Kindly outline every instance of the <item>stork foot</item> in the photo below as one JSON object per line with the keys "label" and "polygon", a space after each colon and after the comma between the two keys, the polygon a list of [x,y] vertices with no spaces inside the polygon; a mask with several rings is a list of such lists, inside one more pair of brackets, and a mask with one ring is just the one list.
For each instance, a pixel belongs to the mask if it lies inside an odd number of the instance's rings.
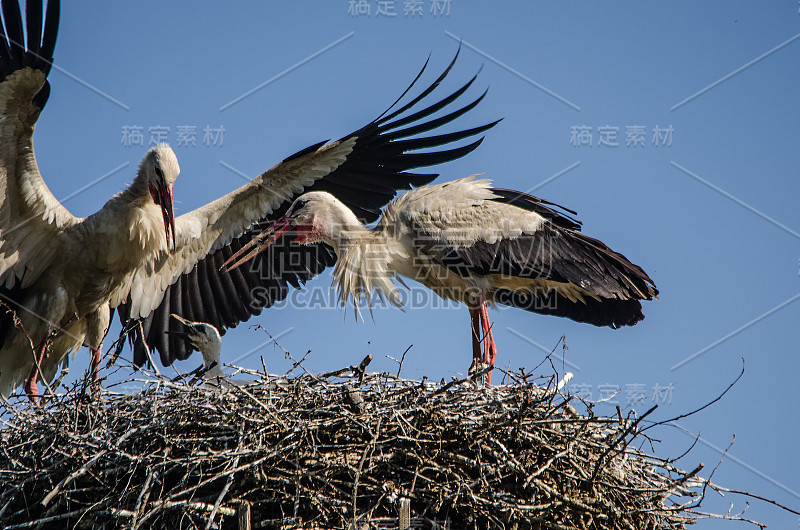
{"label": "stork foot", "polygon": [[[482,357],[475,357],[468,371],[468,376],[472,377],[476,374],[484,370],[488,365],[484,362]],[[485,373],[480,377],[475,379],[475,383],[479,389],[482,386],[486,386],[486,379],[490,372],[489,373]]]}

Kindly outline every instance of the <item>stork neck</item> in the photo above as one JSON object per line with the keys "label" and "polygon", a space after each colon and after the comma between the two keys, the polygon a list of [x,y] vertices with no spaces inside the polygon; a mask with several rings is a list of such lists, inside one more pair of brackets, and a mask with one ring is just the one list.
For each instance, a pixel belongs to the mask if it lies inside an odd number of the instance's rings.
{"label": "stork neck", "polygon": [[205,350],[201,352],[204,359],[204,366],[207,370],[204,376],[207,379],[214,379],[223,375],[221,367],[221,345],[214,344],[206,346]]}
{"label": "stork neck", "polygon": [[337,256],[344,254],[352,247],[358,244],[371,234],[371,230],[365,226],[348,210],[340,215],[336,222],[331,224],[327,234],[325,234],[325,242],[332,246]]}
{"label": "stork neck", "polygon": [[124,190],[118,193],[111,198],[106,205],[116,212],[120,208],[126,209],[131,206],[139,208],[143,206],[147,201],[152,202],[147,182],[147,178],[143,167],[140,167],[132,183]]}
{"label": "stork neck", "polygon": [[368,308],[374,298],[384,298],[398,307],[402,307],[402,302],[393,281],[394,273],[390,268],[396,248],[386,237],[386,233],[381,230],[371,230],[359,223],[357,228],[343,230],[338,242],[332,245],[338,257],[333,272],[333,283],[338,286],[339,300],[344,307],[351,299],[358,315],[359,307],[363,301]]}
{"label": "stork neck", "polygon": [[136,176],[131,184],[123,193],[123,195],[127,195],[131,202],[135,201],[146,200],[150,198],[150,194],[147,182],[147,178],[143,164],[139,168]]}

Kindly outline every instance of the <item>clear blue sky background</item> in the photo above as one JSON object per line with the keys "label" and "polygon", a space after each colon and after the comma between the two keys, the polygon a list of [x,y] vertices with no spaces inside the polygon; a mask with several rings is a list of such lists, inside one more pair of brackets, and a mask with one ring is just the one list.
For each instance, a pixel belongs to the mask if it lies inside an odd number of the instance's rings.
{"label": "clear blue sky background", "polygon": [[[397,17],[378,15],[379,3],[372,0],[370,15],[350,16],[348,0],[310,0],[302,2],[237,2],[222,4],[179,2],[83,2],[64,5],[51,96],[35,135],[37,158],[54,195],[63,199],[101,178],[65,203],[75,215],[89,215],[132,180],[144,147],[123,145],[123,127],[142,126],[147,145],[151,127],[170,127],[166,138],[175,148],[183,170],[175,189],[178,212],[186,212],[234,189],[288,155],[315,142],[348,134],[381,113],[409,83],[430,53],[432,66],[428,80],[449,62],[463,38],[462,56],[444,90],[454,89],[483,66],[473,96],[489,86],[488,98],[460,123],[467,127],[504,117],[475,154],[440,168],[444,181],[483,171],[499,185],[530,192],[578,211],[586,233],[602,240],[648,270],[662,293],[660,302],[645,303],[646,320],[633,328],[614,331],[509,309],[491,310],[501,366],[533,368],[565,334],[572,389],[599,399],[619,387],[613,401],[642,412],[659,403],[654,419],[666,419],[698,407],[717,396],[747,364],[744,377],[719,404],[655,432],[660,456],[679,456],[693,441],[687,431],[701,436],[696,448],[679,463],[688,469],[704,461],[706,477],[735,435],[735,442],[713,480],[729,487],[749,490],[799,509],[798,415],[800,247],[798,118],[800,114],[800,17],[797,2],[617,2],[451,2],[448,13],[431,14],[431,0],[423,1],[421,15],[404,16],[405,0],[392,1]],[[466,372],[470,359],[470,336],[467,310],[439,305],[429,294],[421,308],[375,310],[375,319],[358,322],[329,302],[313,310],[303,307],[313,293],[328,301],[329,274],[309,283],[311,291],[250,321],[264,326],[296,358],[312,350],[304,366],[317,371],[340,368],[373,353],[372,370],[396,370],[388,355],[399,357],[411,344],[402,372],[409,377],[449,378]],[[243,326],[225,336],[222,355],[228,362],[268,340],[264,332]],[[777,528],[797,528],[799,518],[757,501],[746,515]],[[281,350],[267,344],[239,364],[257,369],[261,355],[271,372],[284,372],[288,365]],[[744,499],[709,494],[708,510],[743,509]],[[178,146],[178,126],[197,126],[196,146]],[[590,126],[592,146],[573,146],[571,130]],[[204,145],[204,127],[224,128],[221,147]],[[625,146],[630,126],[645,127],[644,146]],[[672,129],[671,145],[652,143],[655,128]],[[600,145],[602,127],[616,128],[616,147]],[[86,369],[88,352],[82,350],[72,364],[71,377]],[[261,85],[261,89],[223,111],[219,108]],[[697,528],[728,528],[732,525],[705,520]],[[197,356],[177,368],[186,371],[200,364]],[[293,67],[335,42],[334,46],[298,67]],[[612,414],[614,405],[605,403],[597,411]]]}

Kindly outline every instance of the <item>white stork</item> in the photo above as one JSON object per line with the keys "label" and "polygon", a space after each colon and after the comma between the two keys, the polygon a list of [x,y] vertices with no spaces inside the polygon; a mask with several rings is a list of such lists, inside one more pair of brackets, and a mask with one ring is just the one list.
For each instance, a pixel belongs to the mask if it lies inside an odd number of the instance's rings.
{"label": "white stork", "polygon": [[[52,195],[38,171],[31,137],[50,90],[47,78],[54,52],[60,8],[58,0],[49,0],[44,18],[41,1],[28,2],[25,19],[27,43],[23,34],[23,19],[17,1],[2,1],[4,35],[0,40],[0,299],[7,309],[0,319],[0,393],[7,395],[27,377],[25,390],[36,403],[38,372],[50,378],[69,352],[86,343],[92,350],[92,370],[96,381],[101,348],[113,308],[120,306],[120,316],[127,322],[143,320],[144,339],[159,351],[165,365],[192,352],[179,337],[170,338],[163,332],[180,324],[168,322],[171,313],[210,323],[224,331],[285,295],[288,283],[296,286],[334,262],[332,253],[324,247],[306,248],[288,244],[262,264],[260,273],[218,274],[220,264],[252,237],[247,231],[255,224],[268,223],[281,215],[297,195],[313,190],[327,190],[367,220],[376,218],[380,208],[393,198],[397,190],[428,183],[438,175],[412,173],[407,170],[457,159],[478,147],[482,138],[458,147],[433,151],[429,149],[479,135],[495,123],[455,132],[424,137],[417,136],[455,120],[475,106],[484,96],[426,122],[425,117],[448,107],[468,89],[476,77],[440,101],[416,110],[448,73],[453,63],[429,86],[403,106],[399,104],[423,72],[387,111],[363,128],[333,143],[320,142],[291,156],[237,190],[178,218],[173,217],[172,187],[179,173],[178,161],[170,147],[161,144],[147,152],[130,187],[110,199],[99,212],[84,219],[73,216]],[[140,342],[134,356],[138,364],[145,363]]]}
{"label": "white stork", "polygon": [[[649,276],[640,268],[604,244],[581,233],[579,222],[554,208],[576,213],[525,193],[491,187],[491,180],[472,177],[441,184],[423,186],[408,192],[391,202],[373,230],[364,226],[347,206],[326,192],[309,192],[297,198],[285,215],[228,260],[224,267],[232,270],[265,249],[286,231],[295,229],[298,243],[324,242],[332,247],[338,257],[333,276],[343,307],[351,298],[357,312],[360,302],[384,297],[398,307],[403,307],[394,279],[401,275],[420,282],[442,297],[462,302],[470,309],[474,366],[493,365],[497,354],[486,304],[506,304],[539,313],[555,315],[599,326],[631,326],[644,319],[640,300],[651,300],[659,294]],[[480,350],[481,339],[484,347],[483,356]]]}

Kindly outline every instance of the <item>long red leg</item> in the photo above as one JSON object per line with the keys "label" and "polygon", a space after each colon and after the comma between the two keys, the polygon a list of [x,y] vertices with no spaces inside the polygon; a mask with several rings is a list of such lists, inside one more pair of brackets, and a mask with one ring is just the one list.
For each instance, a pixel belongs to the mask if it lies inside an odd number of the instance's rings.
{"label": "long red leg", "polygon": [[[484,353],[483,362],[491,366],[494,366],[497,354],[497,349],[494,341],[488,314],[488,310],[484,301],[480,308],[480,319],[482,324],[484,347]],[[492,371],[488,371],[486,382],[486,387],[491,386],[491,379]]]}
{"label": "long red leg", "polygon": [[42,342],[36,354],[36,361],[32,369],[30,374],[23,387],[30,401],[35,405],[39,405],[39,399],[37,387],[37,381],[39,373],[39,369],[45,357],[47,348],[47,341],[49,334],[48,332]]}
{"label": "long red leg", "polygon": [[99,367],[101,356],[101,351],[102,347],[98,347],[97,349],[91,348],[91,377],[92,391],[95,392],[99,389]]}
{"label": "long red leg", "polygon": [[473,352],[473,363],[482,359],[482,355],[480,345],[480,335],[481,331],[480,318],[480,309],[469,309],[471,320],[472,346]]}

